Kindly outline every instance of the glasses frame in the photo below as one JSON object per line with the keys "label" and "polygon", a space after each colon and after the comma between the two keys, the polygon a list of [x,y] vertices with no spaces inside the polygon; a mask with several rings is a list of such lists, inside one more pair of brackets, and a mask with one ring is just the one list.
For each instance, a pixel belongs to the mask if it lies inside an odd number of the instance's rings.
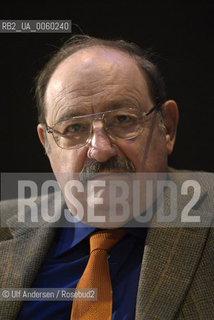
{"label": "glasses frame", "polygon": [[[111,113],[122,109],[116,109],[114,110],[110,110],[102,112],[91,114],[84,115],[72,117],[73,119],[77,119],[84,118],[91,116],[94,116],[94,118],[92,122],[91,127],[90,133],[88,138],[84,144],[73,146],[75,147],[65,148],[61,147],[56,140],[54,133],[56,133],[59,135],[63,136],[63,134],[53,128],[59,123],[57,123],[51,127],[46,124],[48,123],[45,123],[45,126],[47,133],[52,134],[54,140],[57,146],[63,149],[67,150],[78,149],[84,146],[90,141],[93,130],[92,128],[93,122],[93,121],[98,120],[103,121],[105,113],[106,114]],[[147,116],[154,112],[155,110],[159,111],[162,105],[163,104],[158,104],[154,106],[148,111],[146,112],[142,112],[140,113],[144,116]],[[117,140],[130,140],[135,138],[140,135],[140,134],[142,131],[142,129],[139,133],[134,136],[126,138],[123,138],[115,137],[110,134],[106,131],[107,135]],[[134,107],[130,107],[127,109],[137,109]],[[105,128],[105,122],[104,124],[104,130]]]}

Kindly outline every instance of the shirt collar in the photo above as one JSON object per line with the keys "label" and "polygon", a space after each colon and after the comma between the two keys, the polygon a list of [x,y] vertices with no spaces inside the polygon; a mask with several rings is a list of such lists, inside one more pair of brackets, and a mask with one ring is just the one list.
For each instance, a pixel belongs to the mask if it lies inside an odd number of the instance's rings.
{"label": "shirt collar", "polygon": [[[88,226],[79,221],[74,224],[73,227],[64,227],[59,229],[57,233],[56,240],[56,245],[55,256],[58,256],[64,253],[78,244],[92,233],[97,230],[97,231],[100,230],[96,228],[91,226]],[[126,230],[127,234],[130,234],[134,236],[143,240],[145,240],[147,228],[135,227],[125,227],[124,229]]]}

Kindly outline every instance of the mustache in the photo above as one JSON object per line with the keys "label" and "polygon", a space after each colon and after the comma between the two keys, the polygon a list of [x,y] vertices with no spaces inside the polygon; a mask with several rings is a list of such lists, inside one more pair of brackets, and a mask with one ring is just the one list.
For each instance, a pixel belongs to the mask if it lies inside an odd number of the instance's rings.
{"label": "mustache", "polygon": [[96,174],[105,171],[115,170],[119,170],[123,172],[127,172],[132,173],[136,172],[136,170],[132,162],[128,158],[120,159],[116,158],[118,157],[113,157],[111,158],[105,162],[99,162],[95,160],[93,160],[85,164],[79,175],[80,181],[83,183],[90,179],[91,178]]}

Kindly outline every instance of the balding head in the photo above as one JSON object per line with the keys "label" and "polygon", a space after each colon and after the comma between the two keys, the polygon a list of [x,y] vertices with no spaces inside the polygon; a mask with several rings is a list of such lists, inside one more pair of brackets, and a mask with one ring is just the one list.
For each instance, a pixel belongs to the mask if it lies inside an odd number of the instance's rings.
{"label": "balding head", "polygon": [[126,42],[122,40],[118,40],[114,41],[95,38],[84,35],[77,35],[70,38],[56,53],[50,60],[42,71],[41,71],[36,80],[36,96],[39,120],[43,124],[45,121],[46,114],[45,103],[45,95],[48,83],[51,77],[61,62],[77,52],[90,47],[98,46],[102,47],[111,48],[120,51],[121,53],[125,53],[134,59],[139,68],[142,72],[146,80],[148,87],[150,96],[154,104],[159,105],[163,104],[166,99],[164,84],[163,80],[156,67],[148,58],[148,55],[135,44]]}
{"label": "balding head", "polygon": [[81,107],[81,112],[85,105],[87,109],[90,107],[91,113],[96,112],[97,108],[103,108],[103,110],[110,108],[114,102],[114,104],[127,101],[132,99],[132,105],[139,107],[144,106],[145,110],[152,106],[152,102],[150,96],[146,80],[136,63],[134,59],[127,54],[116,49],[105,47],[96,46],[84,49],[76,52],[60,63],[54,72],[50,79],[47,87],[45,96],[46,114],[46,119],[48,124],[52,125],[60,120],[58,114],[62,115],[72,108],[78,113]]}

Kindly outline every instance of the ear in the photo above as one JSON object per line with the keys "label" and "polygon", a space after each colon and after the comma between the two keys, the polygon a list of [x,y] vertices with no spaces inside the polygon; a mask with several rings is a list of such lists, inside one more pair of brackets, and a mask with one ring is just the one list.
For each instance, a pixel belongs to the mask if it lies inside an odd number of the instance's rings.
{"label": "ear", "polygon": [[42,144],[45,149],[45,130],[44,125],[40,123],[40,125],[39,123],[37,127],[37,131],[41,144],[42,142]]}
{"label": "ear", "polygon": [[171,154],[173,150],[176,137],[176,134],[179,116],[178,108],[176,102],[173,100],[168,100],[163,104],[163,108],[164,122],[166,129],[166,138],[167,150],[169,156]]}

